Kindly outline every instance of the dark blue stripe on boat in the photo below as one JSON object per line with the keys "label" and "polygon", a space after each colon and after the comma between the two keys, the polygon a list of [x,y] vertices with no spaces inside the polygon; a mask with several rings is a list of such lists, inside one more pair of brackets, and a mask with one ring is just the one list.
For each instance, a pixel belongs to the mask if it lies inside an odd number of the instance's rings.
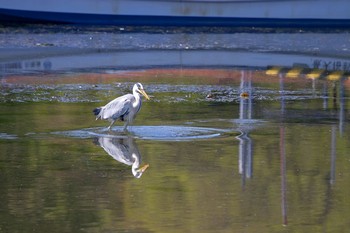
{"label": "dark blue stripe on boat", "polygon": [[0,21],[5,22],[15,22],[38,23],[47,22],[56,23],[102,25],[115,25],[164,26],[237,26],[260,27],[343,27],[341,28],[350,27],[350,19],[278,19],[254,18],[234,18],[212,17],[187,17],[165,16],[141,16],[119,15],[80,14],[78,13],[64,13],[46,12],[0,9]]}

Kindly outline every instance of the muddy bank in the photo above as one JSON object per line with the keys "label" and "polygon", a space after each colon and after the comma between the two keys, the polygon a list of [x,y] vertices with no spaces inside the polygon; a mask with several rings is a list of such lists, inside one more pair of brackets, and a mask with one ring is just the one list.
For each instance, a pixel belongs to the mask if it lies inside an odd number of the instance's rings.
{"label": "muddy bank", "polygon": [[321,55],[346,56],[350,49],[349,32],[345,31],[337,32],[306,32],[300,31],[272,33],[251,30],[251,32],[224,32],[190,31],[179,30],[175,33],[164,30],[156,32],[151,32],[137,31],[125,32],[125,28],[113,28],[101,30],[97,28],[94,30],[87,30],[83,28],[78,28],[74,30],[66,30],[62,27],[57,27],[53,30],[23,30],[14,28],[0,31],[0,50],[7,51],[2,49],[26,49],[51,48],[63,49],[67,48],[121,50],[147,50],[151,49],[172,50],[242,50],[260,52],[295,53]]}
{"label": "muddy bank", "polygon": [[0,30],[0,75],[6,75],[43,72],[64,72],[99,71],[103,72],[138,69],[160,68],[217,67],[246,67],[263,69],[269,66],[284,66],[291,67],[295,64],[315,68],[350,70],[348,55],[350,48],[349,31],[303,31],[297,30],[289,31],[253,30],[223,30],[219,29],[193,30],[181,28],[172,28],[168,29],[160,28],[133,29],[121,27],[82,27],[51,25],[40,28],[31,25],[15,27],[5,27]]}
{"label": "muddy bank", "polygon": [[[297,78],[287,78],[283,80],[284,90],[282,96],[280,90],[281,80],[277,77],[267,75],[262,71],[230,70],[193,69],[185,70],[170,70],[157,70],[133,71],[111,74],[99,74],[95,73],[85,74],[63,74],[59,76],[46,75],[34,76],[12,76],[2,79],[0,102],[56,102],[69,103],[92,102],[101,102],[109,100],[123,94],[131,92],[131,88],[134,82],[138,81],[143,83],[147,92],[151,97],[151,102],[156,102],[177,103],[181,102],[196,103],[202,102],[213,103],[233,102],[237,103],[243,98],[250,98],[256,101],[278,101],[282,98],[289,101],[323,98],[324,94],[322,91],[323,85],[333,85],[324,81],[320,81],[316,83],[309,79]],[[253,83],[253,86],[244,86],[246,82]],[[247,97],[241,96],[244,92],[249,93]],[[256,89],[255,86],[261,86]]]}

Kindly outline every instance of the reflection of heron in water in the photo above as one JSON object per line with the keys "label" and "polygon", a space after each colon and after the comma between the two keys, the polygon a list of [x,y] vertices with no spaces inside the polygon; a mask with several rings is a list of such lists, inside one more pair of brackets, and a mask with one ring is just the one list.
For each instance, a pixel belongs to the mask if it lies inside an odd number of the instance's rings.
{"label": "reflection of heron in water", "polygon": [[145,98],[149,100],[149,96],[145,92],[141,83],[136,83],[133,87],[133,94],[127,94],[119,97],[113,100],[104,106],[96,108],[93,110],[95,117],[96,115],[96,120],[100,118],[103,120],[107,120],[111,122],[108,128],[109,131],[112,125],[118,120],[125,121],[124,128],[124,132],[130,122],[131,123],[136,116],[140,109],[142,104],[141,98],[140,94],[142,94]]}
{"label": "reflection of heron in water", "polygon": [[106,152],[116,160],[122,163],[127,165],[132,166],[132,172],[135,178],[140,178],[149,166],[149,164],[143,165],[145,166],[140,167],[141,161],[141,157],[133,138],[129,137],[120,138],[104,137],[98,137],[96,141]]}

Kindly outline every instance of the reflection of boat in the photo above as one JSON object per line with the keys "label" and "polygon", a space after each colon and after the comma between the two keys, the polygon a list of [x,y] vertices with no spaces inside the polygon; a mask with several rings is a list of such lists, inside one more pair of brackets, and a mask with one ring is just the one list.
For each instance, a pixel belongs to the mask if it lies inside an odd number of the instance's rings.
{"label": "reflection of boat", "polygon": [[140,168],[141,160],[141,156],[138,150],[133,138],[129,137],[122,138],[104,137],[98,137],[97,142],[106,152],[116,160],[122,163],[132,167],[132,173],[136,178],[140,178],[145,171],[149,165],[147,164],[141,167]]}
{"label": "reflection of boat", "polygon": [[[28,54],[23,51],[23,54],[18,54],[12,58],[10,53],[6,59],[7,54],[2,55],[2,59],[0,63],[0,73],[6,74],[13,73],[40,72],[49,72],[60,71],[104,69],[121,70],[169,67],[231,67],[250,67],[258,69],[266,69],[266,67],[273,66],[269,74],[277,74],[281,71],[286,71],[280,67],[294,67],[295,63],[302,64],[304,69],[317,69],[331,71],[340,71],[348,74],[350,65],[350,59],[324,56],[316,56],[304,54],[283,54],[263,52],[204,50],[129,50],[106,51],[77,49],[70,52],[65,50],[61,51],[54,48],[48,48],[44,49],[38,49],[36,53]],[[18,57],[27,57],[19,61]],[[328,63],[328,67],[324,66]]]}
{"label": "reflection of boat", "polygon": [[310,0],[286,0],[282,1],[260,0],[154,0],[78,0],[71,1],[67,0],[56,1],[40,0],[31,0],[27,1],[17,0],[0,0],[0,19],[11,21],[42,22],[44,21],[51,22],[95,24],[161,25],[228,25],[251,26],[328,26],[332,25],[343,26],[350,25],[350,16],[349,14],[350,2],[346,0],[320,0],[316,1]]}

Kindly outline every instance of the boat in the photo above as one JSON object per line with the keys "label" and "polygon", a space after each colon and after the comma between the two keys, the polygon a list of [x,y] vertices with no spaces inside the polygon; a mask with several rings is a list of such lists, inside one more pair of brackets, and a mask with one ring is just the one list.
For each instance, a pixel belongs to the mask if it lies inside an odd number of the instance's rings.
{"label": "boat", "polygon": [[10,0],[0,0],[0,22],[53,23],[78,24],[101,25],[112,25],[187,26],[238,26],[261,27],[350,27],[350,1],[346,0],[232,0],[58,0]]}

